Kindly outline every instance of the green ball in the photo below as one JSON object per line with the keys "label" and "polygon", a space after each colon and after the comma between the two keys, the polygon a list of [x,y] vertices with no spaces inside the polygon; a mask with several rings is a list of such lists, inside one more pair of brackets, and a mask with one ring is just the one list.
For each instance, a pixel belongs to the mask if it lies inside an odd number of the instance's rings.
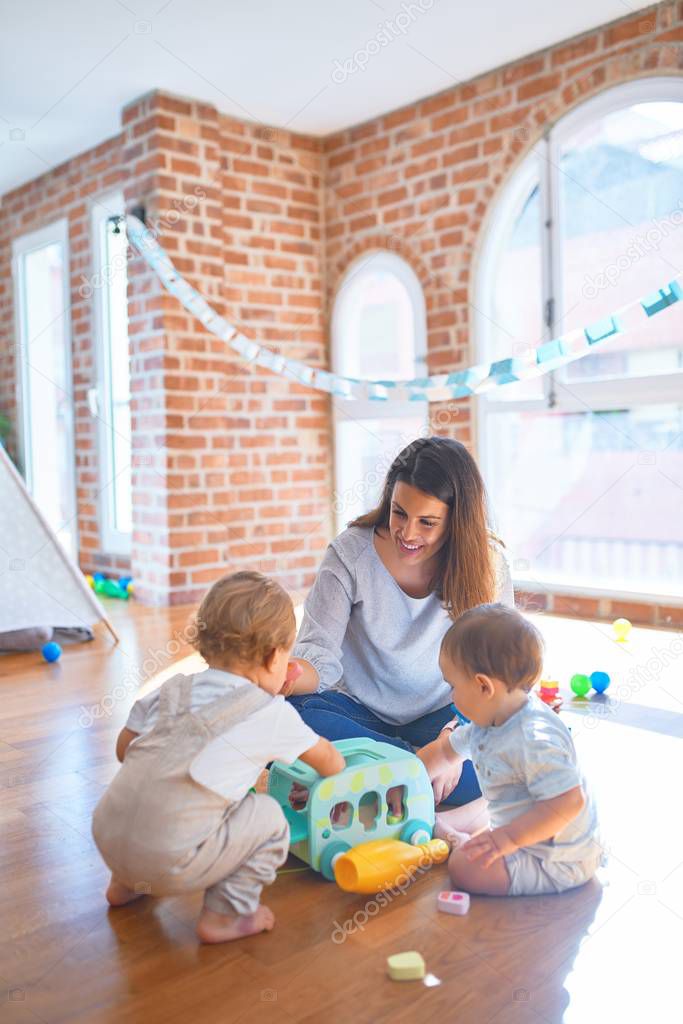
{"label": "green ball", "polygon": [[588,693],[592,686],[590,678],[584,674],[576,674],[571,677],[570,684],[572,690],[578,697],[583,697]]}

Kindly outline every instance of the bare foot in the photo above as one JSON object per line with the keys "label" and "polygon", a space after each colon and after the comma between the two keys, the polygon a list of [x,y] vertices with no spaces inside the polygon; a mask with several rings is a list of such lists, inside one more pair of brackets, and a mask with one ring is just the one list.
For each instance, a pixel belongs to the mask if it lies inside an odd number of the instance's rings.
{"label": "bare foot", "polygon": [[201,913],[196,928],[196,934],[202,943],[217,943],[235,940],[264,931],[272,930],[275,922],[274,913],[266,906],[260,904],[255,913],[247,915],[225,914],[220,914],[204,908]]}
{"label": "bare foot", "polygon": [[137,892],[131,889],[119,882],[112,876],[108,887],[105,894],[108,903],[113,907],[123,906],[145,895],[143,892]]}

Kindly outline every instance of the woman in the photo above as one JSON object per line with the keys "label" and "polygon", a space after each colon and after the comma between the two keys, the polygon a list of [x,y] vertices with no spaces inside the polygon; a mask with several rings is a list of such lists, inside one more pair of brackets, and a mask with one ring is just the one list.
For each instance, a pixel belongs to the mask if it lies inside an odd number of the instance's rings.
{"label": "woman", "polygon": [[[514,606],[512,583],[500,544],[488,528],[485,487],[476,464],[464,444],[445,438],[432,437],[415,440],[397,456],[388,473],[378,507],[357,519],[330,544],[304,606],[304,616],[293,653],[301,673],[287,688],[292,702],[311,729],[330,740],[363,736],[419,751],[455,722],[449,687],[437,666],[441,639],[453,620],[470,607],[497,600]],[[436,798],[459,806],[481,795],[471,762],[467,761],[456,789],[448,772],[432,779]]]}

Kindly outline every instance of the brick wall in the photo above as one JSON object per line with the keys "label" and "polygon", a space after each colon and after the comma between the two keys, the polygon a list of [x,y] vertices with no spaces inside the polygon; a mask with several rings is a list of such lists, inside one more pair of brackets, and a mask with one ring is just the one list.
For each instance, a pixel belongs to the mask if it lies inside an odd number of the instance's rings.
{"label": "brick wall", "polygon": [[[94,514],[96,471],[93,423],[86,412],[85,393],[93,378],[91,307],[77,294],[81,271],[90,269],[88,202],[101,191],[124,183],[127,204],[144,203],[151,223],[178,266],[224,316],[241,324],[249,335],[286,354],[325,367],[330,309],[343,273],[359,254],[387,248],[404,256],[417,272],[427,296],[429,372],[457,369],[473,359],[470,330],[471,265],[486,214],[509,173],[552,122],[591,94],[632,78],[681,72],[683,39],[683,2],[651,8],[321,141],[224,117],[211,106],[155,92],[123,110],[123,134],[4,197],[0,214],[0,344],[7,353],[0,376],[0,407],[13,412],[13,317],[8,247],[12,238],[67,212],[71,238],[78,474],[83,568],[105,565]],[[138,258],[131,263],[129,304],[132,357],[135,534],[132,566],[144,601],[176,603],[193,598],[225,568],[254,565],[296,587],[309,585],[330,532],[331,456],[328,400],[323,396],[243,364],[184,313]],[[433,428],[472,443],[471,408],[465,401],[455,411],[434,409]],[[672,621],[672,610],[638,612],[631,613]],[[609,615],[613,611],[603,603],[584,610]]]}
{"label": "brick wall", "polygon": [[[80,564],[84,571],[128,569],[128,562],[104,552],[97,525],[96,502],[100,485],[95,451],[96,425],[87,408],[86,390],[96,383],[92,302],[78,290],[93,269],[89,206],[99,194],[123,186],[127,208],[143,203],[148,221],[177,265],[220,312],[244,327],[248,334],[282,353],[326,366],[322,281],[322,142],[225,118],[211,106],[155,92],[123,110],[123,134],[4,196],[0,213],[0,350],[0,409],[16,422],[13,294],[10,263],[12,239],[65,215],[69,223]],[[129,269],[129,326],[131,361],[134,532],[131,566],[138,596],[149,603],[181,603],[199,596],[210,581],[230,568],[252,566],[276,575],[293,588],[309,585],[331,530],[329,401],[308,389],[250,368],[182,311],[141,258],[133,256]]]}
{"label": "brick wall", "polygon": [[[247,366],[178,306],[138,257],[131,267],[129,308],[134,392],[133,409],[135,523],[133,565],[140,583],[136,590],[146,601],[180,603],[194,599],[229,568],[250,566],[275,575],[294,588],[310,583],[330,531],[330,447],[328,401],[308,389]],[[143,201],[148,221],[177,266],[221,314],[279,352],[325,366],[326,354],[322,315],[321,143],[221,116],[210,106],[154,92],[124,110],[127,207]]]}

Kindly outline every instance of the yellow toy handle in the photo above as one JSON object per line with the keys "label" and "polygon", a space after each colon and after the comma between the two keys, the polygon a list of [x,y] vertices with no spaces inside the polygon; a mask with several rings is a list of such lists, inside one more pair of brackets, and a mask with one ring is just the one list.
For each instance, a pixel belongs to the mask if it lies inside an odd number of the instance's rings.
{"label": "yellow toy handle", "polygon": [[378,839],[357,846],[340,856],[334,864],[335,879],[341,889],[352,893],[371,894],[405,884],[435,863],[442,863],[449,857],[449,845],[441,839],[433,839],[424,844],[414,846],[404,842],[388,839]]}

